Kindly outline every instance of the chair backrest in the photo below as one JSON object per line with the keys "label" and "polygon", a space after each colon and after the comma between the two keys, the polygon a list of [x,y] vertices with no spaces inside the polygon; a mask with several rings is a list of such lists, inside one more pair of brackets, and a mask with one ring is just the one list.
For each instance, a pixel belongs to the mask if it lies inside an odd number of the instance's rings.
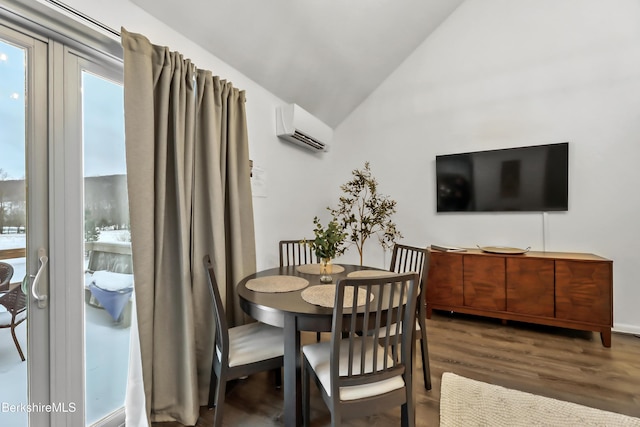
{"label": "chair backrest", "polygon": [[422,296],[426,287],[426,276],[423,272],[428,271],[429,255],[427,248],[422,248],[399,244],[395,244],[392,255],[390,267],[389,271],[397,273],[413,272],[417,272],[420,282],[419,297]]}
{"label": "chair backrest", "polygon": [[421,279],[423,270],[425,258],[428,256],[428,252],[426,248],[422,248],[399,244],[395,244],[394,247],[391,260],[390,271],[398,273],[411,272],[416,272]]}
{"label": "chair backrest", "polygon": [[4,262],[0,262],[0,290],[9,288],[10,281],[13,275],[14,271],[13,267],[9,264]]}
{"label": "chair backrest", "polygon": [[[404,273],[384,277],[362,278],[348,278],[337,281],[331,340],[331,395],[335,397],[340,396],[340,388],[373,383],[412,371],[412,343],[415,323],[418,277],[416,273]],[[405,375],[405,385],[411,388],[411,375]],[[361,301],[371,301],[360,307],[356,306]],[[362,295],[364,299],[359,301],[358,295]],[[358,309],[363,312],[354,316]],[[348,307],[343,307],[346,299]],[[370,331],[363,336],[362,331]],[[383,346],[377,344],[384,340]]]}
{"label": "chair backrest", "polygon": [[229,338],[228,325],[223,305],[212,264],[209,255],[205,255],[203,259],[203,264],[206,271],[206,275],[212,299],[216,326],[214,349],[220,356],[221,363],[227,363],[229,355]]}
{"label": "chair backrest", "polygon": [[0,297],[0,305],[4,306],[7,310],[12,316],[12,323],[15,323],[15,319],[18,314],[26,310],[27,302],[26,296],[22,290],[21,286],[17,286]]}
{"label": "chair backrest", "polygon": [[303,243],[300,243],[305,239],[300,239],[296,240],[283,240],[279,242],[279,258],[281,267],[320,263],[320,261],[310,246]]}
{"label": "chair backrest", "polygon": [[419,278],[419,287],[417,297],[418,304],[416,308],[417,314],[421,323],[421,328],[424,328],[424,320],[426,317],[426,300],[427,276],[429,265],[429,252],[427,248],[421,248],[407,245],[395,244],[391,260],[390,271],[401,273],[413,271],[417,273]]}

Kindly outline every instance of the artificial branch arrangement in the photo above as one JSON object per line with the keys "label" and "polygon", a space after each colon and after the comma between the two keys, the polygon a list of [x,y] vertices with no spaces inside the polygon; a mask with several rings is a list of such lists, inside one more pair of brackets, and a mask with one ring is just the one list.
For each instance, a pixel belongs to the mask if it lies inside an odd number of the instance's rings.
{"label": "artificial branch arrangement", "polygon": [[336,219],[343,230],[347,232],[348,240],[357,246],[360,257],[360,265],[363,265],[363,248],[367,239],[373,235],[377,235],[379,242],[384,249],[392,248],[396,240],[403,237],[390,217],[396,212],[396,202],[385,195],[377,194],[377,181],[372,175],[369,162],[365,162],[364,170],[352,170],[353,179],[340,187],[345,194],[340,197],[337,209],[328,208],[332,215]]}

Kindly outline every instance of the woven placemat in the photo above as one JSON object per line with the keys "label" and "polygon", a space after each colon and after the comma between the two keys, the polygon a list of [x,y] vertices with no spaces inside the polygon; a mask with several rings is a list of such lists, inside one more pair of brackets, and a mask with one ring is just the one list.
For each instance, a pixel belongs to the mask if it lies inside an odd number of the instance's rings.
{"label": "woven placemat", "polygon": [[[312,286],[302,291],[301,296],[307,302],[311,304],[318,305],[323,307],[332,308],[334,307],[336,287],[334,283],[329,285],[320,285]],[[344,297],[343,306],[346,307],[351,307],[353,300],[353,288],[346,288]],[[365,291],[361,290],[358,294],[357,305],[359,306],[364,305],[367,301]],[[373,300],[373,294],[370,294],[370,301]]]}
{"label": "woven placemat", "polygon": [[385,270],[358,270],[348,274],[347,277],[354,278],[377,277],[381,277],[388,276],[392,275],[396,273]]}
{"label": "woven placemat", "polygon": [[[303,264],[305,265],[300,265],[295,268],[299,273],[310,274],[314,274],[318,275],[321,274],[320,268],[320,264]],[[332,264],[332,270],[327,274],[338,274],[344,272],[344,267],[336,264]]]}
{"label": "woven placemat", "polygon": [[249,280],[246,284],[246,288],[253,291],[260,292],[274,293],[296,291],[306,287],[310,284],[306,279],[294,276],[278,275],[270,276],[261,277]]}

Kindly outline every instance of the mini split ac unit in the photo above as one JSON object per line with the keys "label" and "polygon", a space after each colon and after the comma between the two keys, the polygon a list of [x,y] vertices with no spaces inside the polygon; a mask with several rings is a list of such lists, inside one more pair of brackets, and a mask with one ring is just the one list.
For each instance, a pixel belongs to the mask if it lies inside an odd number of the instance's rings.
{"label": "mini split ac unit", "polygon": [[295,104],[291,104],[276,108],[276,132],[278,137],[317,152],[327,151],[333,135],[333,130],[327,125],[311,114]]}

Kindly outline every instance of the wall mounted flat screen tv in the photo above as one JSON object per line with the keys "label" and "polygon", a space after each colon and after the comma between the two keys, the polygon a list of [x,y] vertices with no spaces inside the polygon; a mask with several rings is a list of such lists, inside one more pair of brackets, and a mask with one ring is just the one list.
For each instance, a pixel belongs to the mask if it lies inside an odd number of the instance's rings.
{"label": "wall mounted flat screen tv", "polygon": [[531,212],[568,211],[568,142],[562,143],[436,156],[437,206],[437,212],[501,212],[516,211]]}

